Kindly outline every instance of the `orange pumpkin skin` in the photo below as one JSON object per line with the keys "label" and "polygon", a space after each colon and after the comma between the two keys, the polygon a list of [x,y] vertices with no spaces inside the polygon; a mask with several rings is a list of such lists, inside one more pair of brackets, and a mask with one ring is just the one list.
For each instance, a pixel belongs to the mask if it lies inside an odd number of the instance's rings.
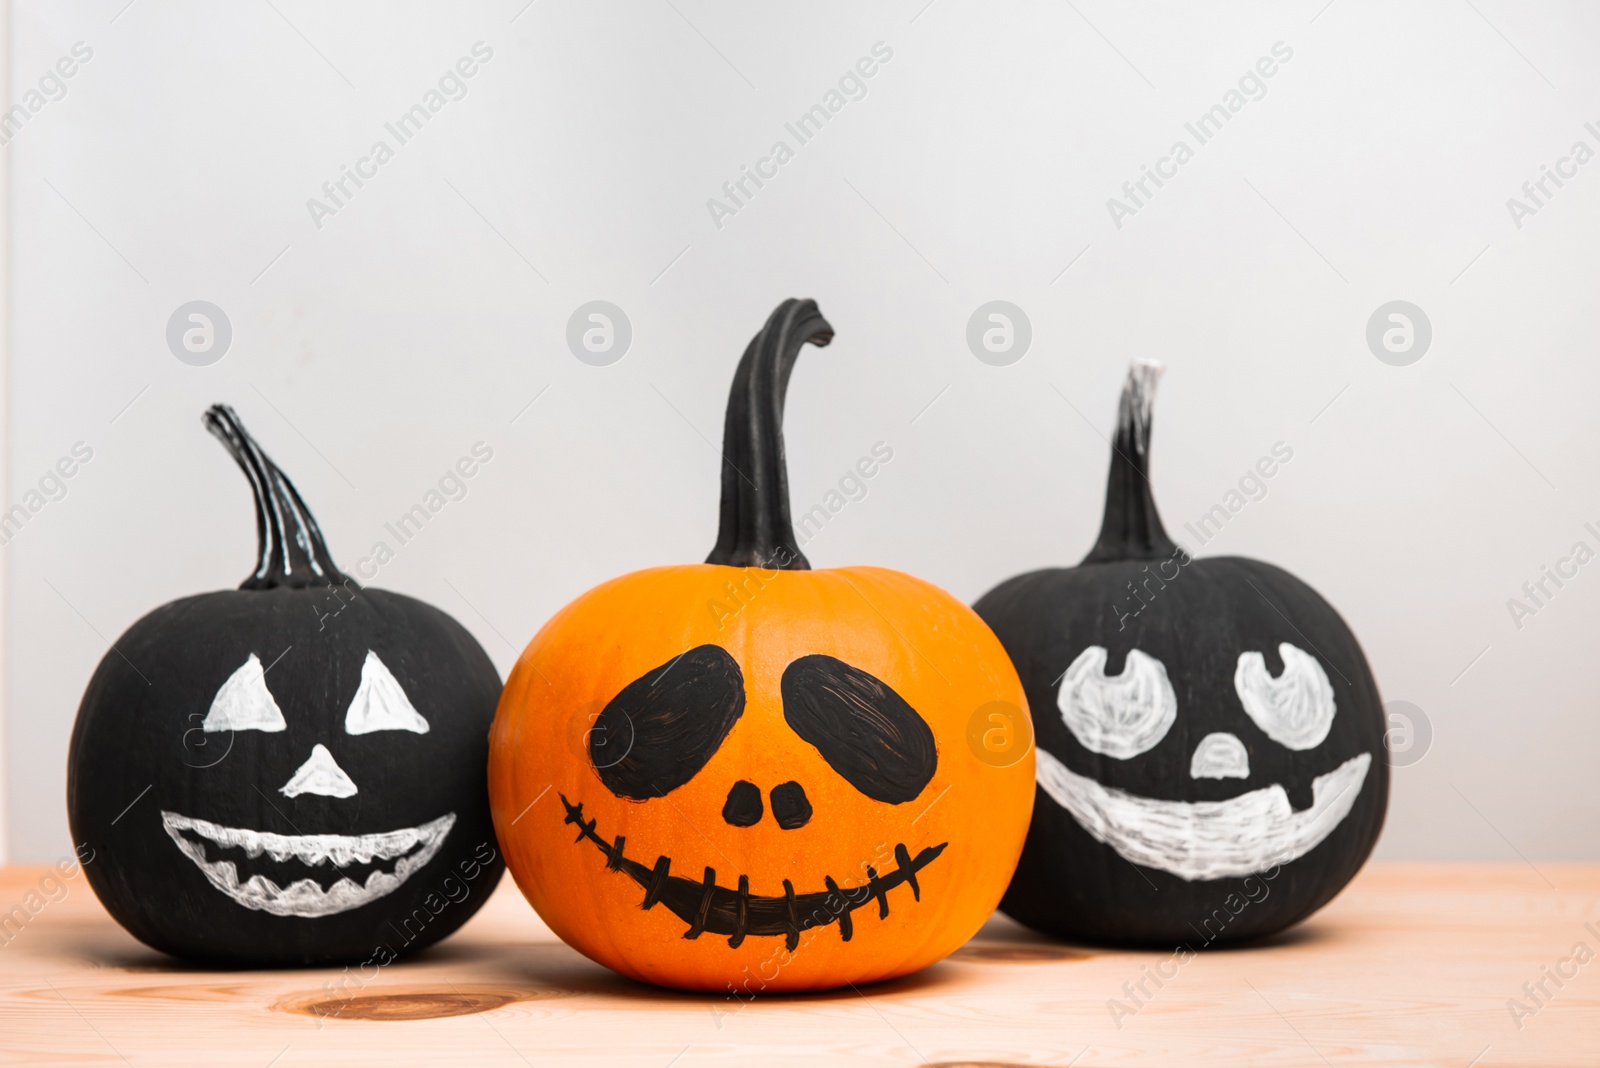
{"label": "orange pumpkin skin", "polygon": [[[1022,686],[998,640],[968,607],[933,585],[889,569],[863,567],[801,571],[705,564],[644,570],[604,583],[569,604],[531,641],[505,686],[491,734],[489,777],[493,817],[508,867],[523,893],[556,934],[593,960],[640,981],[679,988],[748,994],[829,988],[893,978],[935,963],[966,941],[996,908],[1021,852],[1035,795],[1031,723]],[[597,715],[629,682],[706,643],[726,649],[743,673],[745,709],[710,760],[692,779],[663,796],[635,802],[610,793],[595,769],[586,738]],[[787,665],[813,653],[836,657],[890,685],[931,727],[938,758],[932,777],[914,798],[894,805],[877,801],[851,787],[785,720],[780,682]],[[915,873],[918,893],[903,882],[877,898],[848,910],[850,940],[836,919],[788,936],[750,934],[733,947],[724,933],[685,937],[688,925],[661,902],[641,912],[645,890],[578,829],[593,821],[594,834],[608,844],[623,835],[625,856],[649,867],[666,855],[671,873],[700,882],[705,868],[714,868],[716,885],[731,888],[747,875],[750,895],[783,896],[787,879],[798,894],[825,890],[827,877],[846,892],[897,870],[897,845],[912,859],[941,844],[945,847]],[[766,790],[789,779],[801,783],[814,811],[802,827],[781,830],[769,813],[753,826],[732,826],[721,814],[731,786],[742,778]],[[997,701],[1017,709],[1003,751],[1022,754],[1011,762],[980,759],[982,709]]]}

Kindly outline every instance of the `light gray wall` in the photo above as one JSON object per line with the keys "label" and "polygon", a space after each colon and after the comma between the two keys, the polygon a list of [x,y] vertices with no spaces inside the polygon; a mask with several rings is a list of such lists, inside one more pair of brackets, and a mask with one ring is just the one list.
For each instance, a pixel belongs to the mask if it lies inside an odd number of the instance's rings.
{"label": "light gray wall", "polygon": [[[1215,504],[1280,440],[1295,456],[1201,553],[1245,553],[1289,566],[1337,605],[1364,641],[1386,697],[1420,707],[1433,733],[1424,758],[1398,770],[1382,855],[1394,857],[1600,858],[1594,639],[1600,625],[1600,561],[1587,564],[1519,628],[1506,602],[1580,540],[1600,550],[1595,340],[1600,160],[1588,162],[1530,216],[1514,221],[1506,201],[1581,142],[1600,150],[1600,11],[1590,6],[1345,0],[1226,5],[907,2],[744,5],[703,0],[394,5],[135,3],[19,3],[13,16],[12,93],[18,98],[80,40],[94,56],[14,137],[10,504],[80,440],[94,457],[4,548],[7,568],[6,772],[13,858],[39,861],[65,852],[64,760],[75,704],[109,640],[162,601],[239,582],[255,549],[246,484],[197,419],[208,402],[230,400],[302,489],[348,567],[477,440],[495,459],[375,580],[440,604],[474,630],[503,671],[546,617],[595,582],[641,566],[701,559],[714,539],[721,412],[733,363],[772,306],[786,295],[814,296],[839,332],[834,346],[801,357],[787,416],[793,502],[809,508],[878,440],[895,458],[806,548],[815,564],[882,563],[929,577],[969,601],[1012,572],[1079,559],[1098,527],[1108,428],[1127,360],[1154,356],[1170,364],[1158,405],[1154,483],[1174,533]],[[479,40],[494,57],[319,230],[306,201],[360,157]],[[893,57],[737,214],[715,223],[706,201],[760,158],[879,41]],[[165,343],[168,316],[191,300],[214,301],[232,322],[231,350],[211,367],[182,364]],[[588,367],[566,348],[568,316],[596,298],[625,309],[634,341],[620,363]],[[967,319],[989,300],[1012,301],[1031,321],[1032,347],[1010,367],[982,364],[966,345]],[[1368,350],[1367,319],[1394,299],[1423,308],[1434,338],[1420,362],[1390,367]],[[1293,54],[1208,144],[1185,130],[1279,42]],[[1107,201],[1184,139],[1195,153],[1135,214],[1114,222]]]}
{"label": "light gray wall", "polygon": [[[10,321],[10,264],[11,258],[10,167],[0,168],[0,412],[9,413]],[[0,699],[0,863],[10,854],[7,777],[6,730],[3,699]],[[9,109],[11,83],[10,0],[0,0],[0,106]],[[6,693],[8,661],[6,653],[7,614],[3,606],[7,602],[10,559],[0,551],[0,694]],[[0,499],[9,503],[10,418],[6,417],[0,424],[0,487]]]}

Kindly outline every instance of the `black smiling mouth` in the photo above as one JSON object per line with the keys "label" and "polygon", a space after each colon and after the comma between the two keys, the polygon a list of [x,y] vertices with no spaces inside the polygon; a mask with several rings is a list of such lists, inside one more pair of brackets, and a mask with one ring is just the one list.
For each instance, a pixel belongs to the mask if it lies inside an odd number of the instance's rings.
{"label": "black smiling mouth", "polygon": [[790,880],[783,880],[784,896],[753,895],[749,891],[749,876],[740,874],[737,890],[718,886],[714,868],[706,867],[701,882],[670,875],[671,857],[660,855],[652,868],[624,856],[625,835],[608,842],[596,833],[597,819],[584,819],[582,802],[575,804],[560,795],[567,812],[563,822],[579,827],[576,844],[589,839],[607,858],[607,869],[627,873],[646,893],[640,907],[648,911],[659,902],[689,926],[683,937],[693,940],[705,932],[727,936],[729,948],[737,948],[748,935],[770,936],[783,935],[788,951],[797,949],[801,931],[838,922],[842,941],[850,941],[853,935],[852,912],[876,899],[880,919],[889,916],[888,892],[904,883],[910,886],[914,899],[921,901],[917,873],[938,857],[949,843],[924,848],[913,859],[903,843],[895,845],[896,870],[882,875],[867,865],[867,883],[841,888],[831,876],[824,876],[825,891],[797,895]]}

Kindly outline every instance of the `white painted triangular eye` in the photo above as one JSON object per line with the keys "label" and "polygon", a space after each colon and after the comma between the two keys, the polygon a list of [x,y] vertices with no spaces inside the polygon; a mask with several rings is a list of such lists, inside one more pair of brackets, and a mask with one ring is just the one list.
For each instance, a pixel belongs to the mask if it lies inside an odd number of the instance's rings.
{"label": "white painted triangular eye", "polygon": [[202,725],[204,732],[251,730],[278,732],[286,730],[286,722],[277,703],[266,686],[262,664],[256,654],[252,653],[246,662],[231,675],[218,690]]}
{"label": "white painted triangular eye", "polygon": [[307,793],[340,798],[345,798],[355,795],[358,791],[356,785],[337,763],[328,749],[321,743],[314,745],[310,756],[279,791],[286,796],[292,798]]}
{"label": "white painted triangular eye", "polygon": [[1107,649],[1090,645],[1074,661],[1062,678],[1057,703],[1064,723],[1082,745],[1093,752],[1124,761],[1151,749],[1166,736],[1176,717],[1178,702],[1162,662],[1138,650],[1129,650],[1122,675],[1106,676]]}
{"label": "white painted triangular eye", "polygon": [[373,651],[369,650],[362,669],[361,682],[347,712],[345,726],[347,734],[358,735],[387,730],[406,730],[421,734],[429,733],[429,724],[417,711],[394,676]]}
{"label": "white painted triangular eye", "polygon": [[1291,750],[1307,750],[1320,745],[1327,735],[1336,712],[1335,698],[1330,681],[1317,659],[1285,641],[1277,646],[1284,666],[1283,672],[1276,680],[1270,676],[1261,653],[1253,651],[1240,654],[1234,679],[1235,689],[1247,714],[1268,737]]}

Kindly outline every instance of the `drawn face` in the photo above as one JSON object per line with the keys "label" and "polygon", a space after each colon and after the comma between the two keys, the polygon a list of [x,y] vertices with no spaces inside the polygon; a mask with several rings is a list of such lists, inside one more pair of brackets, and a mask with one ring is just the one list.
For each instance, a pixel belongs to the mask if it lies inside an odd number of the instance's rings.
{"label": "drawn face", "polygon": [[[584,819],[583,805],[562,795],[566,823],[578,825],[578,844],[588,840],[605,856],[608,869],[626,874],[644,890],[643,908],[661,904],[689,926],[683,937],[694,940],[708,930],[736,949],[747,936],[783,936],[788,950],[797,948],[801,931],[837,922],[844,942],[854,936],[853,911],[875,901],[880,920],[889,915],[891,891],[907,884],[915,900],[922,898],[917,873],[940,855],[946,843],[924,848],[913,858],[903,841],[895,843],[891,868],[866,867],[860,879],[840,878],[824,871],[753,873],[761,883],[782,885],[782,894],[751,892],[751,873],[741,873],[735,889],[719,884],[713,866],[699,880],[671,874],[674,857],[660,853],[652,866],[627,855],[625,838],[602,838],[597,819]],[[743,716],[746,704],[745,681],[737,661],[722,647],[709,644],[693,648],[626,685],[601,711],[588,735],[588,755],[601,782],[617,799],[652,804],[700,776]],[[895,806],[922,795],[938,765],[937,747],[930,725],[892,688],[868,672],[827,654],[797,657],[783,669],[780,686],[783,718],[788,728],[867,804]],[[803,782],[782,778],[777,762],[764,771],[757,761],[739,769],[748,775],[717,786],[713,796],[727,795],[717,819],[752,836],[781,836],[809,826],[815,813]],[[810,880],[796,889],[791,873]]]}
{"label": "drawn face", "polygon": [[[321,833],[310,827],[306,833],[285,834],[217,824],[201,813],[187,814],[163,809],[162,826],[177,848],[196,865],[211,885],[243,907],[279,916],[318,917],[349,911],[391,893],[435,856],[457,820],[452,811],[418,825],[364,834]],[[253,651],[218,689],[200,726],[198,744],[227,737],[219,762],[250,733],[279,734],[290,726],[272,693],[260,658]],[[396,731],[425,736],[431,729],[386,664],[369,648],[362,666],[359,685],[342,718],[343,736],[352,737]],[[362,784],[341,765],[328,743],[340,749],[339,737],[314,742],[303,760],[274,791],[255,785],[271,804],[274,792],[287,800],[309,795],[356,806],[361,798]]]}
{"label": "drawn face", "polygon": [[[1166,871],[1188,881],[1244,876],[1299,858],[1327,838],[1352,810],[1372,763],[1372,753],[1360,752],[1311,780],[1309,805],[1296,809],[1284,784],[1276,783],[1220,800],[1184,801],[1155,799],[1104,785],[1092,777],[1073,772],[1060,759],[1040,748],[1036,772],[1041,788],[1091,835],[1134,864]],[[1093,644],[1081,652],[1062,675],[1056,703],[1063,722],[1079,744],[1094,754],[1119,762],[1134,761],[1161,743],[1183,711],[1162,662],[1138,649],[1128,651],[1121,674],[1106,675],[1107,649]],[[1231,681],[1242,711],[1269,742],[1295,753],[1316,750],[1327,738],[1338,710],[1330,680],[1316,657],[1285,641],[1276,648],[1283,670],[1274,678],[1260,650],[1239,652]],[[1249,779],[1251,747],[1234,731],[1205,733],[1193,747],[1187,770],[1191,780]]]}

